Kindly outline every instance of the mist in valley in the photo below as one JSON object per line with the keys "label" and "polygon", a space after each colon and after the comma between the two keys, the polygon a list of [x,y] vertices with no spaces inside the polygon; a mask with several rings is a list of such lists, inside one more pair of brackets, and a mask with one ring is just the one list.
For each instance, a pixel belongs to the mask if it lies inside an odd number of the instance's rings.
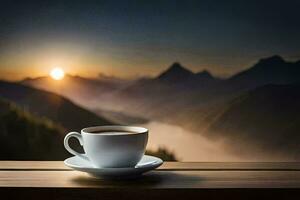
{"label": "mist in valley", "polygon": [[160,147],[165,148],[174,153],[177,159],[181,161],[205,161],[209,162],[218,161],[240,161],[241,158],[231,153],[225,151],[224,148],[225,144],[221,141],[211,141],[199,134],[194,133],[186,130],[179,126],[164,123],[155,121],[152,121],[146,124],[140,124],[140,126],[143,126],[149,129],[149,135],[148,148],[152,150],[156,150]]}

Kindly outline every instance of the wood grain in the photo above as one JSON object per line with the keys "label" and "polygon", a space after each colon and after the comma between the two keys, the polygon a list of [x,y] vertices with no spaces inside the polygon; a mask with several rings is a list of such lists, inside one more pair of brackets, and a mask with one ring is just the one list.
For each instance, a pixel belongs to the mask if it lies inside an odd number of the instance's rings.
{"label": "wood grain", "polygon": [[[300,162],[166,162],[157,170],[175,171],[196,170],[194,171],[203,170],[207,171],[220,170],[258,170],[281,171],[300,171]],[[65,166],[62,161],[0,161],[0,170],[55,170],[70,171],[71,169]]]}
{"label": "wood grain", "polygon": [[58,188],[126,188],[135,188],[133,189],[143,188],[222,188],[300,188],[300,172],[259,171],[175,171],[171,172],[163,171],[157,171],[149,173],[137,179],[131,180],[104,180],[91,177],[84,173],[75,171],[0,171],[0,187],[30,187],[47,188],[51,187]]}

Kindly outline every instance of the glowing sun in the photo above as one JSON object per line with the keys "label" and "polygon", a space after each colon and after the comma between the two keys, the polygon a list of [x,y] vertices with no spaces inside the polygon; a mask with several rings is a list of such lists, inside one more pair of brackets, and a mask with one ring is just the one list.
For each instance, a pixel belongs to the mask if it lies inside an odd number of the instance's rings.
{"label": "glowing sun", "polygon": [[54,68],[50,71],[50,76],[55,80],[59,80],[63,79],[65,74],[63,70],[64,69],[62,69],[58,67]]}

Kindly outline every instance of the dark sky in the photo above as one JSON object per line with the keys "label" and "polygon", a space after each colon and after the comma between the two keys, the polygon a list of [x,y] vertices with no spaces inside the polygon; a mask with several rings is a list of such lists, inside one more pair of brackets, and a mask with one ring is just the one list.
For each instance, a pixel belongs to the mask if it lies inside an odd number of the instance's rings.
{"label": "dark sky", "polygon": [[60,66],[70,73],[82,74],[86,76],[93,76],[99,72],[120,76],[132,76],[155,75],[173,62],[178,61],[187,67],[195,71],[207,69],[220,76],[227,76],[235,72],[250,66],[260,58],[278,54],[289,60],[300,59],[299,47],[300,43],[300,1],[253,1],[215,1],[211,0],[203,1],[92,1],[22,1],[2,0],[0,7],[0,68],[2,76],[11,79],[45,74],[50,69],[55,66]]}

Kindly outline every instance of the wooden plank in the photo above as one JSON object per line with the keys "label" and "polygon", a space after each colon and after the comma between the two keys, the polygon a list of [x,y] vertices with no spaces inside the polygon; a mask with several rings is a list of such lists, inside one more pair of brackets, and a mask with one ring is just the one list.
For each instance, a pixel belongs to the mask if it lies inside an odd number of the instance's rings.
{"label": "wooden plank", "polygon": [[[278,171],[276,170],[283,171],[300,171],[300,162],[166,162],[157,170],[164,170],[168,171],[172,170],[177,171],[206,170],[204,171],[223,170],[263,170]],[[65,166],[62,161],[0,161],[0,170],[53,170],[70,171],[71,169]]]}
{"label": "wooden plank", "polygon": [[60,161],[0,161],[0,189],[1,197],[12,199],[35,199],[39,197],[45,199],[100,199],[104,200],[109,199],[140,199],[175,199],[185,198],[192,199],[196,198],[215,199],[268,199],[276,197],[282,199],[293,198],[297,199],[300,195],[300,163],[294,163],[220,163],[203,162],[199,163],[167,162],[158,170],[152,171],[137,179],[129,180],[106,180],[94,178],[85,173],[74,171],[68,168]]}
{"label": "wooden plank", "polygon": [[129,200],[140,199],[144,200],[165,199],[206,199],[213,200],[228,199],[233,200],[237,199],[250,200],[256,200],[260,199],[264,200],[269,199],[299,199],[300,194],[299,189],[287,188],[271,188],[273,189],[265,188],[249,188],[245,189],[241,188],[237,188],[229,189],[231,188],[201,189],[156,189],[142,188],[136,189],[132,188],[130,189],[126,188],[122,189],[108,188],[104,189],[94,188],[84,188],[86,189],[78,188],[22,188],[0,188],[1,198],[6,199],[20,199],[33,200],[37,199],[50,200],[56,199],[63,200],[100,200],[112,200],[116,199]]}
{"label": "wooden plank", "polygon": [[70,169],[66,166],[64,164],[62,161],[0,161],[0,170],[18,170],[16,169],[25,170],[68,170]]}
{"label": "wooden plank", "polygon": [[219,188],[300,188],[300,171],[153,171],[137,179],[131,180],[106,180],[93,178],[84,173],[75,171],[0,171],[0,188],[14,188],[21,187],[30,188],[34,187],[39,188],[96,188],[100,189],[107,188],[123,189],[121,188],[132,189],[146,188],[151,189],[169,189],[176,188],[180,189]]}
{"label": "wooden plank", "polygon": [[249,171],[257,170],[284,171],[299,171],[300,169],[300,162],[168,162],[162,166],[161,170],[173,170],[177,171],[184,170],[193,170],[197,171],[199,170],[210,171],[229,170],[251,170]]}

